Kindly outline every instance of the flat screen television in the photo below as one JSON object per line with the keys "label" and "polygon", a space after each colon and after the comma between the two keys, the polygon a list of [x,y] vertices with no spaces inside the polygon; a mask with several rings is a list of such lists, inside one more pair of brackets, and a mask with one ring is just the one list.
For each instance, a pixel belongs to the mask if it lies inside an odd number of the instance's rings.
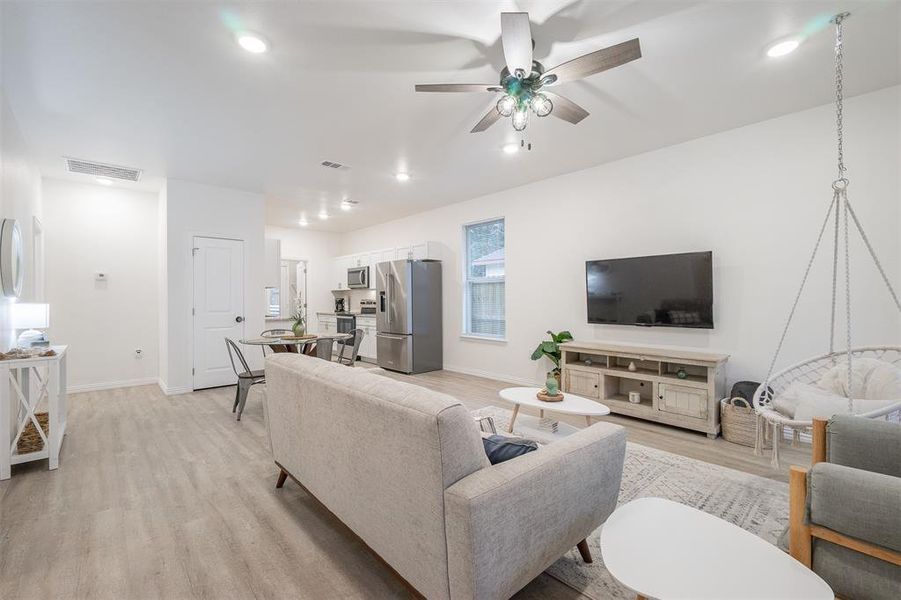
{"label": "flat screen television", "polygon": [[588,322],[598,324],[616,324],[713,329],[713,316],[712,251],[587,261],[586,268]]}

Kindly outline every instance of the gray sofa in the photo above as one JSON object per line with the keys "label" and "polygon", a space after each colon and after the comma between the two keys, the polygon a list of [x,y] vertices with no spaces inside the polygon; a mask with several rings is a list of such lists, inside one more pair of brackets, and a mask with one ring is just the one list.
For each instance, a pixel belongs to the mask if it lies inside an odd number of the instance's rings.
{"label": "gray sofa", "polygon": [[827,422],[820,420],[814,422],[814,465],[808,470],[792,466],[792,506],[798,506],[800,514],[792,514],[789,526],[780,540],[780,545],[803,563],[809,566],[831,586],[837,597],[847,600],[894,600],[901,597],[901,486],[901,424],[850,416],[836,416]]}
{"label": "gray sofa", "polygon": [[565,439],[505,463],[490,466],[485,455],[477,425],[467,409],[455,398],[375,374],[296,354],[276,354],[266,358],[267,418],[274,460],[281,470],[279,485],[289,474],[330,510],[416,590],[429,599],[508,598],[603,523],[616,506],[625,451],[625,432],[620,426],[598,423]]}

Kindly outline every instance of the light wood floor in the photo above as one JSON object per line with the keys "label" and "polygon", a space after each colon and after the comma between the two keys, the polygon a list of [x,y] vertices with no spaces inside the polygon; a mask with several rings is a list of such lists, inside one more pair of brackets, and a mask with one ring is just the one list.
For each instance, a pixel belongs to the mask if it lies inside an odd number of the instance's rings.
{"label": "light wood floor", "polygon": [[[389,598],[409,596],[403,586],[345,527],[290,481],[281,491],[274,488],[277,471],[269,455],[260,397],[253,392],[241,423],[230,413],[234,387],[166,397],[155,385],[72,395],[69,426],[57,472],[46,471],[46,461],[14,466],[12,479],[0,483],[0,597],[13,599],[50,598],[120,599],[171,598]],[[751,450],[699,435],[623,418],[609,418],[626,426],[631,441],[783,480],[786,473],[770,473],[766,460],[753,456]],[[446,372],[415,376],[389,375],[454,395],[471,408],[503,404],[495,394],[505,383]],[[582,595],[543,574],[518,593],[517,598],[578,598]],[[788,451],[785,458],[801,462],[807,459],[802,451]]]}

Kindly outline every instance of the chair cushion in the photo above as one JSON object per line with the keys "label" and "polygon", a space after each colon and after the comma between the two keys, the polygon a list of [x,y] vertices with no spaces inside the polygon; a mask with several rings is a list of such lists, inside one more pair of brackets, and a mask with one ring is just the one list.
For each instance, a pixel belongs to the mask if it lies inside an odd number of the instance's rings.
{"label": "chair cushion", "polygon": [[[773,406],[778,412],[788,417],[803,421],[809,421],[816,417],[823,418],[829,418],[835,415],[849,414],[847,398],[832,391],[816,386],[795,381],[773,399]],[[897,401],[889,400],[853,399],[853,414],[861,414],[886,407]]]}
{"label": "chair cushion", "polygon": [[[850,396],[857,399],[878,400],[901,400],[901,369],[891,363],[871,358],[854,358],[852,362],[852,383]],[[831,368],[820,380],[817,384],[820,388],[841,396],[848,396],[848,378],[847,365],[843,361]]]}
{"label": "chair cushion", "polygon": [[489,461],[492,465],[501,463],[536,450],[538,449],[538,444],[533,441],[520,438],[513,438],[500,435],[492,435],[481,438]]}

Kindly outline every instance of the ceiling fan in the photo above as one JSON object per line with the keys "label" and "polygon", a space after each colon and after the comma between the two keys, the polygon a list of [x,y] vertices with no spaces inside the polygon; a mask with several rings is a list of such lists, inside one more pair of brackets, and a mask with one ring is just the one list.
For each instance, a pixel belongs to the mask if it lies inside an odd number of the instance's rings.
{"label": "ceiling fan", "polygon": [[416,84],[414,90],[418,92],[487,92],[504,94],[493,108],[476,124],[470,133],[483,132],[502,117],[512,117],[513,128],[517,131],[523,131],[528,124],[530,112],[541,118],[550,114],[576,125],[590,113],[569,99],[544,89],[549,86],[583,78],[621,65],[641,57],[640,42],[637,38],[584,55],[547,70],[540,62],[533,60],[533,47],[528,12],[501,13],[502,43],[506,66],[501,72],[499,84]]}

